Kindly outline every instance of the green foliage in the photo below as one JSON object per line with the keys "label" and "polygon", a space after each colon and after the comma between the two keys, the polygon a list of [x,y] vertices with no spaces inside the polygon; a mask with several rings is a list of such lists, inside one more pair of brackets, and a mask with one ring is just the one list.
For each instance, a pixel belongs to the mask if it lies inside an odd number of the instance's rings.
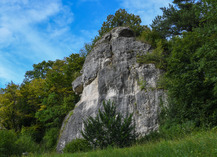
{"label": "green foliage", "polygon": [[4,157],[5,155],[5,157],[10,156],[16,154],[17,154],[17,144],[16,146],[15,142],[17,139],[15,132],[11,131],[4,130],[0,130],[0,156]]}
{"label": "green foliage", "polygon": [[168,67],[166,76],[170,81],[170,85],[168,86],[170,101],[171,104],[168,116],[172,119],[176,119],[177,122],[192,120],[196,121],[197,125],[216,125],[216,118],[217,109],[215,105],[217,101],[217,98],[215,94],[216,82],[216,72],[217,67],[216,60],[216,44],[215,40],[210,39],[210,35],[216,33],[215,30],[212,34],[201,34],[195,31],[191,33],[185,33],[183,38],[179,38],[175,39],[171,56],[168,60]]}
{"label": "green foliage", "polygon": [[23,81],[29,81],[35,78],[40,78],[44,79],[46,76],[48,70],[51,69],[54,63],[53,61],[47,61],[49,62],[43,61],[41,63],[37,64],[33,64],[33,69],[35,69],[31,71],[27,71],[25,74],[25,80]]}
{"label": "green foliage", "polygon": [[213,130],[214,131],[201,131],[194,133],[191,134],[183,138],[172,140],[161,140],[157,142],[149,142],[145,144],[137,145],[127,148],[107,148],[107,149],[88,152],[82,153],[77,153],[69,154],[71,153],[57,154],[44,154],[40,156],[53,157],[71,157],[71,156],[75,157],[79,157],[83,156],[88,157],[124,157],[129,156],[134,157],[154,157],[158,156],[169,157],[181,157],[185,156],[194,157],[202,157],[207,156],[212,157],[216,156],[217,150],[216,152],[217,138],[217,132]]}
{"label": "green foliage", "polygon": [[155,64],[156,67],[162,69],[166,69],[167,63],[166,59],[168,55],[166,52],[166,41],[162,39],[161,39],[157,41],[156,42],[156,48],[153,50],[149,52],[145,55],[138,55],[137,58],[137,62],[141,64],[148,64],[150,63]]}
{"label": "green foliage", "polygon": [[0,95],[0,118],[1,116],[0,122],[3,127],[7,129],[15,129],[16,131],[21,129],[19,122],[19,121],[22,117],[20,116],[25,116],[20,111],[20,107],[18,103],[19,97],[19,85],[17,85],[12,82],[10,83],[9,83],[5,89],[2,89],[3,93],[3,94]]}
{"label": "green foliage", "polygon": [[165,113],[165,117],[169,122],[167,123],[178,123],[180,124],[187,121],[193,121],[198,126],[204,126],[208,127],[217,125],[216,121],[217,115],[217,107],[216,109],[217,97],[216,93],[217,85],[217,75],[216,71],[217,67],[217,46],[216,38],[217,34],[216,21],[217,23],[216,15],[216,11],[217,3],[213,1],[203,1],[207,3],[202,4],[200,9],[203,13],[203,21],[201,21],[200,27],[196,28],[191,32],[185,32],[181,37],[177,37],[172,40],[172,50],[170,55],[167,59],[167,65],[166,80],[168,81],[167,85],[169,100],[169,104],[167,109]]}
{"label": "green foliage", "polygon": [[188,121],[184,123],[180,124],[178,124],[171,122],[169,124],[168,120],[167,123],[163,123],[165,124],[160,126],[158,131],[154,131],[147,135],[137,141],[137,143],[144,143],[158,141],[163,139],[166,140],[172,140],[182,138],[189,135],[190,134],[199,130],[199,127],[198,129],[193,121]]}
{"label": "green foliage", "polygon": [[52,128],[50,129],[49,129],[46,131],[44,136],[43,137],[43,144],[47,151],[48,150],[54,149],[54,148],[56,145],[57,140],[59,132],[59,128]]}
{"label": "green foliage", "polygon": [[170,84],[169,79],[167,79],[167,76],[166,78],[165,73],[164,73],[160,75],[157,81],[157,88],[160,89],[167,89],[168,87],[169,82]]}
{"label": "green foliage", "polygon": [[160,40],[162,40],[162,38],[159,33],[160,32],[154,31],[156,30],[151,30],[151,29],[147,27],[148,28],[144,29],[140,35],[140,36],[137,37],[137,39],[141,41],[149,44],[154,48],[158,47],[157,46],[157,42]]}
{"label": "green foliage", "polygon": [[81,48],[80,53],[84,54],[88,54],[93,48],[96,42],[106,33],[112,30],[113,28],[118,27],[129,27],[134,31],[136,36],[139,36],[142,32],[143,30],[147,29],[147,26],[141,25],[141,19],[138,15],[130,14],[124,9],[120,9],[116,11],[114,15],[108,15],[106,21],[104,21],[100,29],[99,31],[98,29],[99,35],[95,36],[90,43],[86,43],[82,49]]}
{"label": "green foliage", "polygon": [[137,62],[141,64],[151,64],[149,63],[155,64],[156,67],[162,69],[166,70],[167,66],[167,59],[170,53],[171,45],[172,44],[171,41],[167,41],[167,40],[161,37],[160,33],[154,30],[151,30],[150,28],[146,28],[137,39],[143,42],[150,44],[152,49],[145,55],[138,55],[137,58]]}
{"label": "green foliage", "polygon": [[141,78],[138,80],[138,84],[140,88],[140,90],[144,90],[146,88],[147,82],[147,81]]}
{"label": "green foliage", "polygon": [[89,43],[85,43],[82,49],[80,49],[79,54],[80,52],[81,56],[87,56],[91,51],[95,43],[94,39],[91,44],[91,42]]}
{"label": "green foliage", "polygon": [[[137,61],[141,64],[153,63],[158,68],[164,69],[166,73],[162,76],[158,82],[158,88],[165,88],[168,92],[168,100],[169,104],[161,110],[161,114],[165,115],[161,119],[161,124],[163,127],[167,123],[171,123],[179,125],[191,121],[197,126],[204,126],[208,127],[217,125],[216,121],[217,115],[217,110],[216,106],[217,98],[217,77],[216,72],[217,66],[216,61],[217,49],[216,45],[217,29],[216,25],[217,19],[216,6],[217,8],[217,2],[211,0],[197,1],[190,1],[174,0],[174,6],[170,5],[169,8],[163,8],[163,16],[157,17],[152,25],[152,30],[148,29],[144,30],[138,39],[150,44],[155,49],[143,56],[137,56]],[[170,41],[166,41],[164,38],[174,36]],[[193,14],[198,16],[190,16]]]}
{"label": "green foliage", "polygon": [[25,127],[23,126],[21,130],[21,132],[19,132],[19,134],[24,135],[30,136],[34,141],[39,142],[40,142],[44,131],[39,124],[34,124],[36,125],[33,125],[29,127]]}
{"label": "green foliage", "polygon": [[29,135],[21,134],[17,135],[14,131],[10,130],[0,130],[0,156],[2,157],[13,156],[11,155],[21,156],[22,153],[26,152],[31,153],[29,152],[33,153],[37,152],[39,149],[39,145],[37,145]]}
{"label": "green foliage", "polygon": [[18,148],[17,147],[17,151],[19,150],[20,153],[28,152],[28,153],[32,152],[31,153],[37,152],[39,149],[39,145],[35,143],[35,142],[30,135],[20,134],[18,138],[15,143],[16,144]]}
{"label": "green foliage", "polygon": [[99,112],[95,118],[91,117],[90,117],[85,121],[84,122],[84,129],[85,130],[81,131],[83,137],[95,147],[93,148],[105,148],[109,146],[112,146],[123,147],[132,145],[133,142],[135,142],[136,136],[135,130],[135,126],[132,122],[132,115],[134,114],[127,115],[124,117],[119,113],[116,112],[116,106],[109,101],[107,103],[103,102],[104,111],[99,110]]}
{"label": "green foliage", "polygon": [[90,145],[87,140],[83,139],[76,139],[71,142],[67,144],[66,145],[63,151],[65,153],[72,153],[81,152],[85,152],[90,151],[92,147]]}
{"label": "green foliage", "polygon": [[71,82],[80,75],[80,71],[83,65],[86,56],[81,56],[78,54],[73,54],[68,57],[65,57],[63,60],[49,61],[48,62],[44,61],[41,63],[33,65],[34,70],[26,72],[26,78],[22,85],[17,85],[12,82],[8,84],[6,88],[1,90],[0,99],[0,122],[3,127],[7,129],[13,129],[17,132],[24,132],[29,134],[32,138],[38,142],[42,140],[46,130],[50,128],[60,128],[62,122],[68,111],[73,109],[76,103],[79,99],[79,96],[75,94],[72,90],[71,86]]}
{"label": "green foliage", "polygon": [[125,9],[120,9],[116,11],[115,15],[109,15],[107,16],[107,20],[104,22],[103,23],[101,29],[99,31],[99,36],[101,36],[106,33],[110,31],[112,29],[116,27],[123,26],[128,26],[135,32],[136,36],[140,35],[142,31],[147,27],[140,25],[141,21],[140,17],[137,15],[127,13]]}
{"label": "green foliage", "polygon": [[162,16],[157,16],[153,21],[152,26],[151,24],[152,29],[156,31],[164,38],[171,37],[182,34],[182,32],[189,32],[193,31],[193,29],[198,27],[202,16],[201,12],[197,9],[201,4],[201,0],[196,1],[192,0],[174,0],[173,2],[174,6],[170,4],[168,8],[165,7],[160,9],[164,12]]}

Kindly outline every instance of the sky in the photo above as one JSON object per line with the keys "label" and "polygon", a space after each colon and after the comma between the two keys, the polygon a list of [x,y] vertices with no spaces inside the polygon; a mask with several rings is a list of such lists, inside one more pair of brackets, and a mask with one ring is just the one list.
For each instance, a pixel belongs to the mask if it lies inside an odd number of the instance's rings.
{"label": "sky", "polygon": [[113,14],[120,8],[125,9],[128,13],[132,13],[140,16],[143,25],[150,25],[153,19],[158,15],[163,14],[159,7],[166,7],[173,0],[0,0],[0,88],[5,88],[6,84],[12,81],[17,84],[21,84],[24,78],[25,72],[33,69],[32,65],[37,64],[43,61],[62,59],[73,53],[78,53],[81,48],[98,34],[98,30],[100,29],[103,22],[109,14]]}

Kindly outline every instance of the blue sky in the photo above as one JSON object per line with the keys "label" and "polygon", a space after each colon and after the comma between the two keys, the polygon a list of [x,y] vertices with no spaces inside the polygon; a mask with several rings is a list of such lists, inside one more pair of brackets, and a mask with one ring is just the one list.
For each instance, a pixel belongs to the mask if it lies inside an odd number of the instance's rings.
{"label": "blue sky", "polygon": [[44,60],[51,60],[62,59],[68,56],[72,53],[77,53],[82,48],[84,44],[90,41],[95,36],[108,15],[113,14],[120,8],[125,9],[128,13],[132,13],[140,16],[144,25],[149,25],[156,15],[162,14],[160,7],[166,6],[173,1],[171,0],[95,0],[0,0],[0,88],[4,88],[7,83],[11,81],[18,84],[22,83],[25,72],[32,69],[32,65],[42,62]]}

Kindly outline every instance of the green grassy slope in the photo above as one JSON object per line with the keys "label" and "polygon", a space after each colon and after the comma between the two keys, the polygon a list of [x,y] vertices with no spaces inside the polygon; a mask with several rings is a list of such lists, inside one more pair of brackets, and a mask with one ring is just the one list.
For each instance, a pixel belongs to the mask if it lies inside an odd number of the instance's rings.
{"label": "green grassy slope", "polygon": [[152,142],[144,144],[145,145],[136,145],[129,148],[125,148],[121,149],[117,148],[109,148],[105,150],[101,150],[90,152],[85,153],[65,154],[58,154],[54,153],[39,155],[33,155],[31,156],[44,157],[216,157],[217,155],[217,130],[215,129],[216,130],[198,132],[180,139],[174,140],[167,140],[169,141],[162,140],[158,142],[152,143]]}

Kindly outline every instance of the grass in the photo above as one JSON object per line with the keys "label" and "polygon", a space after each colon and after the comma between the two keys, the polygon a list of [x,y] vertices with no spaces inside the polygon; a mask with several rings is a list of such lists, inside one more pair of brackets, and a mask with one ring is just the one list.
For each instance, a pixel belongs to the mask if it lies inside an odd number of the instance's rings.
{"label": "grass", "polygon": [[145,144],[141,145],[135,145],[131,147],[127,148],[109,148],[105,150],[99,150],[85,153],[63,154],[52,153],[40,155],[31,155],[29,156],[36,157],[127,157],[181,157],[216,157],[217,155],[217,129],[213,129],[215,130],[207,131],[202,131],[195,133],[192,134],[180,139],[172,140],[161,140],[157,142],[149,142]]}

